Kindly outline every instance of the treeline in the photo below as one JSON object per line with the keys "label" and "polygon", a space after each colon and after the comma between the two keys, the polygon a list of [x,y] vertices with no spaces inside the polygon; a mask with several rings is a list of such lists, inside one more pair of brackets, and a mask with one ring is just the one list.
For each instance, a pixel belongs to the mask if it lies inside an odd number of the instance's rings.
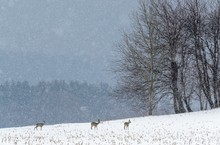
{"label": "treeline", "polygon": [[45,120],[46,124],[67,123],[94,121],[98,119],[105,120],[127,117],[134,116],[134,112],[125,104],[119,103],[113,98],[109,95],[112,89],[106,83],[95,84],[81,83],[77,81],[72,81],[68,83],[64,81],[56,80],[50,82],[42,81],[35,85],[30,85],[28,81],[18,82],[13,81],[9,82],[6,82],[0,85],[0,123],[0,127],[10,127],[28,125],[32,125],[38,122]]}
{"label": "treeline", "polygon": [[117,95],[132,98],[137,98],[142,101],[141,106],[147,108],[149,115],[153,114],[154,108],[163,101],[173,105],[173,110],[177,113],[190,112],[194,110],[202,110],[212,108],[216,108],[220,106],[220,2],[216,0],[204,1],[206,0],[186,0],[182,1],[160,0],[140,0],[138,9],[133,16],[133,29],[131,33],[124,33],[122,41],[118,43],[117,50],[121,56],[120,60],[116,61],[116,67],[114,70],[120,77],[117,89],[115,91]]}

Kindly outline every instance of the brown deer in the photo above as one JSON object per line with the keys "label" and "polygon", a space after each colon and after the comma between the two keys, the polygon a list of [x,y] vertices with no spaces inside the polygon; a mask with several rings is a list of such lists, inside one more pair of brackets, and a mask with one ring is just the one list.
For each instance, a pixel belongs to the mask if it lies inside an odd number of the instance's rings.
{"label": "brown deer", "polygon": [[94,126],[94,128],[98,128],[97,127],[100,122],[99,118],[98,121],[99,122],[91,122],[91,130]]}
{"label": "brown deer", "polygon": [[34,129],[34,130],[38,128],[39,126],[41,129],[42,130],[43,125],[44,127],[45,121],[42,122],[42,123],[37,123]]}
{"label": "brown deer", "polygon": [[130,119],[128,122],[124,122],[124,129],[129,129],[129,124],[131,123]]}

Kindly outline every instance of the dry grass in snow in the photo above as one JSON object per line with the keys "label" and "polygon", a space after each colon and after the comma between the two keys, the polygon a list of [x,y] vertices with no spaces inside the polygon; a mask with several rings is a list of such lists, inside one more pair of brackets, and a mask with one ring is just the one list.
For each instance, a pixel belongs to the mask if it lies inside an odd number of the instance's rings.
{"label": "dry grass in snow", "polygon": [[34,126],[30,126],[17,128],[12,128],[0,129],[0,144],[3,145],[134,145],[138,144],[143,145],[220,145],[220,109],[213,109],[215,110],[199,112],[182,114],[175,115],[157,116],[147,117],[133,118],[129,118],[131,122],[128,130],[124,130],[124,122],[129,120],[127,119],[123,120],[107,121],[102,122],[99,124],[97,129],[93,130],[90,129],[90,123],[69,124],[49,125],[45,125],[42,130],[34,130]]}

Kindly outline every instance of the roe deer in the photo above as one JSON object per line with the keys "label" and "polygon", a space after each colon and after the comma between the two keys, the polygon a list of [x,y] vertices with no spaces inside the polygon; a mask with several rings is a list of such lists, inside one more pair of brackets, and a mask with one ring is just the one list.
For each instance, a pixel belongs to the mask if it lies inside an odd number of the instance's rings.
{"label": "roe deer", "polygon": [[99,122],[91,122],[91,130],[94,126],[94,128],[98,128],[97,127],[100,122],[99,118],[98,121]]}
{"label": "roe deer", "polygon": [[129,124],[131,123],[130,119],[128,122],[124,122],[124,129],[129,129]]}
{"label": "roe deer", "polygon": [[39,127],[40,127],[42,131],[42,128],[45,123],[45,121],[42,122],[44,123],[37,123],[34,129],[34,130],[38,128]]}

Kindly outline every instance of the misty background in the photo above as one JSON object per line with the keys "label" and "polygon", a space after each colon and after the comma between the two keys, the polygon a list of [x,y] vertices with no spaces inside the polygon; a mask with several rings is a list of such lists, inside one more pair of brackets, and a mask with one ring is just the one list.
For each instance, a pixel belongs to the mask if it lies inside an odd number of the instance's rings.
{"label": "misty background", "polygon": [[90,83],[105,82],[114,85],[115,81],[113,74],[109,70],[111,60],[115,55],[113,50],[114,44],[121,39],[121,31],[130,29],[131,23],[129,16],[136,7],[137,5],[137,1],[131,0],[96,0],[92,1],[82,0],[31,0],[1,0],[0,3],[0,81],[3,82],[7,80],[27,80],[33,83],[44,80],[50,81],[55,79],[68,80],[77,80],[81,82],[85,81]]}
{"label": "misty background", "polygon": [[121,40],[122,32],[130,29],[131,25],[130,15],[137,6],[137,1],[133,0],[95,0],[91,1],[85,0],[7,0],[0,0],[0,7],[0,95],[1,99],[0,104],[0,117],[0,127],[7,127],[31,125],[44,120],[49,124],[94,121],[98,119],[106,120],[113,119],[136,116],[140,114],[132,109],[128,102],[121,102],[116,100],[111,95],[111,87],[117,83],[114,74],[109,70],[113,59],[117,56],[114,51],[115,43]]}

